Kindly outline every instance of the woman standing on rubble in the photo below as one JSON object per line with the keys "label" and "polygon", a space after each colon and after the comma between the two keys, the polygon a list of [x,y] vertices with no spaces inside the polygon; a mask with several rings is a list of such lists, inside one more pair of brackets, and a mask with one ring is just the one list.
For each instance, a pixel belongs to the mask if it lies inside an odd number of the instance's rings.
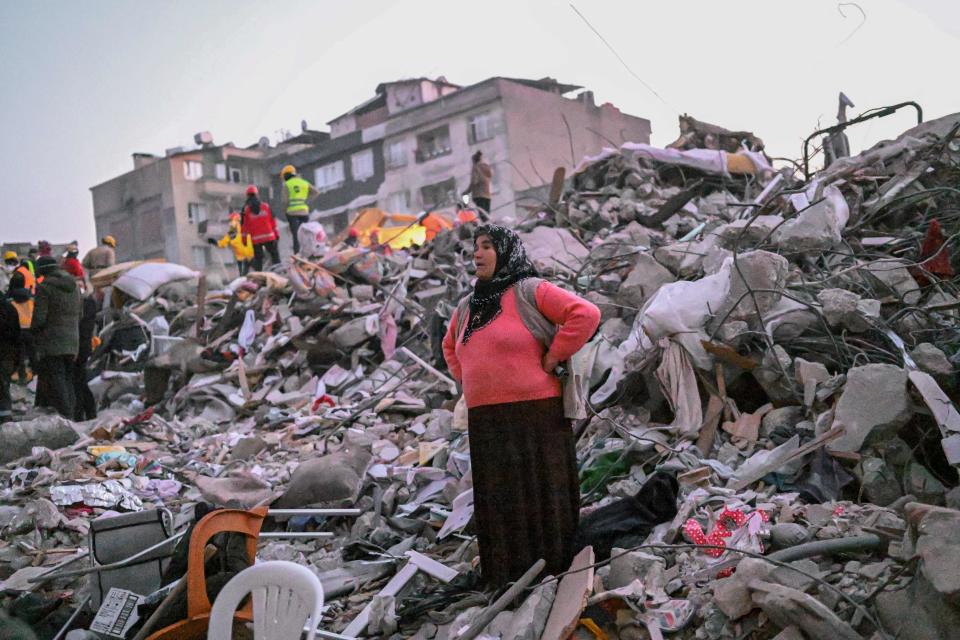
{"label": "woman standing on rubble", "polygon": [[[482,577],[488,584],[499,586],[518,578],[540,558],[546,559],[546,572],[565,572],[573,555],[572,542],[577,528],[580,498],[573,434],[569,420],[564,417],[561,383],[556,368],[580,349],[596,331],[601,312],[592,304],[539,278],[515,232],[495,225],[483,225],[474,234],[477,281],[472,294],[460,302],[443,341],[444,355],[452,375],[462,384],[468,411],[469,438]],[[547,349],[528,328],[530,308],[559,328]]]}
{"label": "woman standing on rubble", "polygon": [[258,189],[255,185],[249,185],[246,191],[247,197],[242,216],[241,231],[244,243],[252,242],[254,254],[252,259],[254,272],[263,270],[264,252],[268,252],[274,265],[279,264],[280,260],[277,242],[279,237],[276,221],[268,204],[260,201]]}

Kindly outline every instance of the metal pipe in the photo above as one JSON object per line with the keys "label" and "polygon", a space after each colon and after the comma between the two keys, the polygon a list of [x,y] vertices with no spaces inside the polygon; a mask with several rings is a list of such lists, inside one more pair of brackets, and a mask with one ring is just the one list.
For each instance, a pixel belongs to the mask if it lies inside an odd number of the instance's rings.
{"label": "metal pipe", "polygon": [[540,559],[489,607],[480,613],[464,633],[458,637],[458,640],[471,640],[479,635],[489,623],[517,597],[523,590],[527,588],[542,571],[545,566],[545,560]]}
{"label": "metal pipe", "polygon": [[258,537],[262,539],[291,538],[331,538],[337,535],[331,532],[261,532]]}
{"label": "metal pipe", "polygon": [[881,547],[881,538],[873,534],[865,534],[857,536],[817,541],[802,544],[772,553],[767,557],[782,562],[788,562],[819,555],[829,555],[846,552],[867,551]]}
{"label": "metal pipe", "polygon": [[51,572],[30,579],[27,581],[34,583],[46,582],[50,580],[85,575],[124,567],[129,563],[160,548],[165,545],[179,539],[185,535],[187,531],[186,530],[157,543],[126,558],[106,565],[99,565],[82,569],[65,572],[58,574]]}
{"label": "metal pipe", "polygon": [[851,120],[815,131],[809,136],[805,140],[803,144],[803,169],[806,180],[811,176],[809,169],[809,144],[812,139],[820,135],[842,131],[849,126],[874,118],[880,118],[885,117],[904,107],[911,106],[917,111],[917,124],[923,123],[923,114],[922,107],[917,103],[913,101],[908,101],[899,104],[883,107],[867,113]]}
{"label": "metal pipe", "polygon": [[76,618],[85,607],[92,597],[93,596],[87,596],[75,610],[53,638],[52,640],[60,640],[65,634]]}
{"label": "metal pipe", "polygon": [[358,516],[364,513],[362,509],[343,508],[345,509],[268,509],[267,516],[285,516],[308,515],[337,516]]}

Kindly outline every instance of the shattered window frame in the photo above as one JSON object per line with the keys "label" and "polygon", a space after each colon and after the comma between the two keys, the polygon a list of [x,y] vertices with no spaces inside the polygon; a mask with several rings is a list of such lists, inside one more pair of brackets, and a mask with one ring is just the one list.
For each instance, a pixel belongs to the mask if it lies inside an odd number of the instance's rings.
{"label": "shattered window frame", "polygon": [[187,220],[189,224],[198,224],[208,220],[208,213],[206,205],[204,203],[194,202],[189,202],[187,206]]}
{"label": "shattered window frame", "polygon": [[203,176],[203,166],[201,162],[194,160],[186,160],[183,165],[184,169],[184,179],[193,181],[201,179]]}
{"label": "shattered window frame", "polygon": [[[442,181],[428,185],[423,186],[420,190],[421,199],[424,210],[435,210],[455,204],[456,200],[456,183],[455,179],[451,177]],[[440,199],[436,199],[438,195]]]}
{"label": "shattered window frame", "polygon": [[341,188],[345,183],[344,160],[338,160],[318,167],[314,170],[314,182],[316,189],[322,193],[326,193]]}
{"label": "shattered window frame", "polygon": [[403,190],[390,193],[385,200],[384,207],[387,212],[392,213],[404,213],[410,210],[410,194],[409,190]]}
{"label": "shattered window frame", "polygon": [[351,172],[353,180],[360,182],[365,181],[371,178],[375,175],[375,170],[372,147],[351,155]]}
{"label": "shattered window frame", "polygon": [[[496,135],[494,118],[492,113],[488,111],[470,116],[467,120],[468,144],[473,145],[488,140],[493,139]],[[482,129],[482,136],[477,132]]]}
{"label": "shattered window frame", "polygon": [[453,152],[449,129],[449,125],[443,125],[417,135],[417,147],[415,155],[418,163],[423,163],[439,157],[451,154]]}
{"label": "shattered window frame", "polygon": [[407,165],[408,160],[406,151],[406,145],[404,140],[397,140],[386,145],[385,150],[385,164],[388,169],[393,169],[402,167]]}
{"label": "shattered window frame", "polygon": [[242,173],[242,169],[238,167],[228,167],[228,176],[229,182],[238,184],[243,182]]}

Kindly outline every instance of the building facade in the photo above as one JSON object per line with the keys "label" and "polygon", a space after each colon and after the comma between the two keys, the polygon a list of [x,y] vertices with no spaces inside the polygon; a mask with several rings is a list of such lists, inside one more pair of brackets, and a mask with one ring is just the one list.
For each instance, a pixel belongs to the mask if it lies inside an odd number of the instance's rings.
{"label": "building facade", "polygon": [[196,149],[170,148],[163,157],[135,153],[133,170],[91,188],[98,238],[111,233],[117,240],[118,260],[162,258],[201,270],[235,273],[230,251],[211,248],[207,238],[219,238],[225,231],[229,211],[241,208],[247,184],[256,184],[281,224],[281,253],[289,256],[290,244],[280,200],[282,167],[290,163],[321,192],[309,201],[312,219],[321,221],[330,233],[341,232],[358,211],[372,206],[394,213],[453,210],[469,182],[473,154],[480,150],[493,170],[491,214],[495,220],[517,220],[542,206],[555,170],[561,167],[569,174],[582,157],[625,142],[649,142],[650,120],[625,114],[610,104],[596,105],[591,92],[548,78],[533,80],[494,77],[464,88],[442,79],[417,78],[380,84],[370,99],[329,122],[330,133],[307,130],[273,147],[264,139],[257,145],[241,149],[231,144],[214,145],[208,133],[196,134]]}
{"label": "building facade", "polygon": [[[270,201],[273,197],[266,160],[273,155],[281,155],[314,144],[310,142],[298,142],[279,149],[258,145],[248,148],[238,148],[231,144],[218,146],[207,140],[197,149],[172,148],[163,156],[141,153],[133,154],[134,169],[91,188],[97,236],[111,235],[117,240],[117,261],[159,258],[209,272],[219,271],[228,276],[235,275],[235,267],[229,252],[211,247],[207,238],[219,239],[226,231],[229,213],[240,210],[246,198],[245,191],[249,184],[257,185],[264,199]],[[197,139],[203,141],[203,134],[198,134]]]}

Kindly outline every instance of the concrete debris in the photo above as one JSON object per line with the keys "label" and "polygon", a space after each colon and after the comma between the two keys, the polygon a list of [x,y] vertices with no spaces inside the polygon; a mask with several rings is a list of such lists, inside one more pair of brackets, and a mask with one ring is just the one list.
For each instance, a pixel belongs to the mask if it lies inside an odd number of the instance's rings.
{"label": "concrete debris", "polygon": [[847,375],[847,381],[836,409],[833,425],[841,425],[845,432],[827,447],[834,451],[859,451],[861,447],[883,441],[896,435],[912,416],[912,409],[907,390],[907,371],[896,366],[887,364],[869,364],[851,369]]}
{"label": "concrete debris", "polygon": [[[63,623],[97,582],[81,576],[92,521],[131,512],[170,514],[171,533],[183,531],[209,507],[285,509],[263,523],[258,556],[304,563],[321,578],[327,599],[322,629],[344,635],[445,640],[468,637],[534,640],[594,637],[699,640],[833,638],[949,638],[960,630],[960,510],[960,451],[958,294],[952,277],[953,244],[927,242],[934,219],[951,240],[957,234],[958,114],[919,126],[856,156],[839,157],[813,177],[773,167],[758,137],[685,118],[681,138],[667,150],[631,143],[580,162],[559,202],[515,224],[541,273],[599,305],[603,323],[585,358],[593,411],[576,425],[576,453],[582,491],[580,539],[602,541],[571,550],[571,570],[557,579],[531,574],[514,592],[492,593],[480,581],[466,404],[444,368],[440,339],[458,300],[471,290],[472,223],[441,230],[429,242],[393,251],[324,244],[317,225],[307,228],[301,257],[208,290],[205,281],[179,267],[128,270],[104,316],[89,372],[100,416],[72,423],[35,408],[33,388],[13,383],[14,420],[4,424],[0,457],[0,574],[3,611],[33,625]],[[302,509],[357,509],[323,515]]]}

